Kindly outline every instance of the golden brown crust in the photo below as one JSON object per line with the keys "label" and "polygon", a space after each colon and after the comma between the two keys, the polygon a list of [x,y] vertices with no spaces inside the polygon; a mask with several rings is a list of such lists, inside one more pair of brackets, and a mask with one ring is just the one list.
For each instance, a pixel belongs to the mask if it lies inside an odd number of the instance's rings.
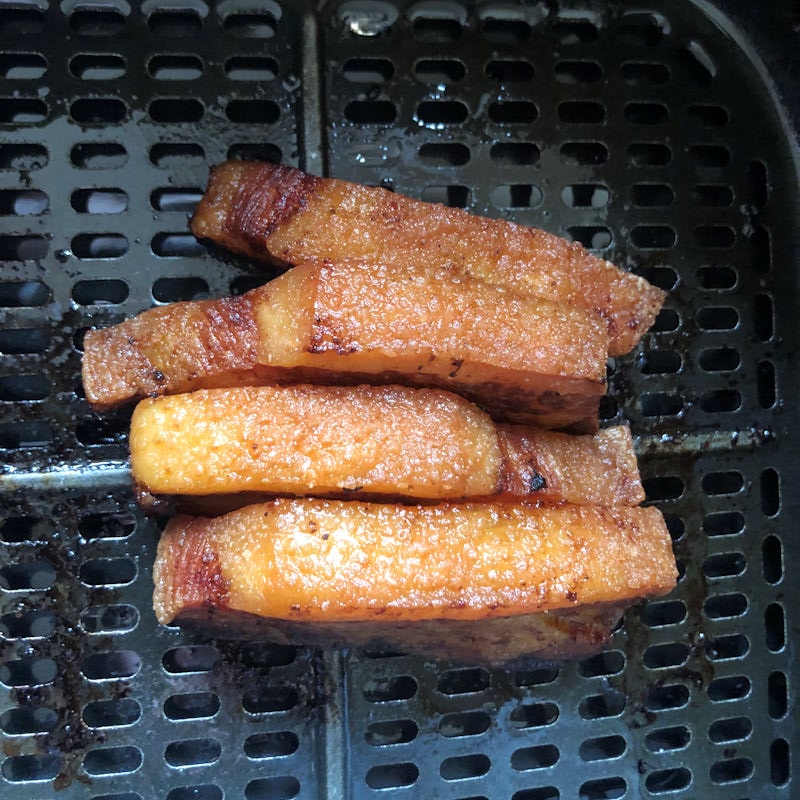
{"label": "golden brown crust", "polygon": [[409,266],[405,268],[349,262],[309,262],[291,269],[269,283],[237,298],[179,303],[147,311],[114,327],[86,334],[83,371],[87,400],[98,409],[143,397],[217,387],[282,382],[340,383],[396,383],[444,388],[464,395],[501,419],[590,433],[596,430],[599,399],[605,390],[605,332],[597,320],[581,311],[530,298],[476,280]]}
{"label": "golden brown crust", "polygon": [[[330,497],[442,500],[507,494],[555,503],[637,505],[644,497],[628,428],[610,428],[593,436],[576,436],[494,423],[486,413],[456,394],[439,390],[414,389],[397,385],[342,387],[301,384],[297,385],[203,390],[141,401],[133,413],[130,435],[131,468],[141,503],[167,502],[163,495],[180,495],[179,508],[203,508],[214,514],[276,495],[312,495]],[[188,497],[215,496],[211,501],[192,500]]]}
{"label": "golden brown crust", "polygon": [[664,292],[643,279],[590,254],[580,245],[538,229],[472,215],[461,210],[423,202],[381,189],[330,179],[315,178],[287,166],[230,161],[213,168],[205,196],[197,208],[191,224],[195,234],[253,258],[295,263],[312,258],[357,258],[389,264],[421,263],[433,268],[443,266],[532,295],[557,300],[598,315],[607,327],[610,355],[627,353],[654,321],[664,299]]}
{"label": "golden brown crust", "polygon": [[[179,517],[169,522],[158,547],[154,603],[159,621],[166,623],[192,608],[216,605],[261,616],[302,622],[413,621],[428,619],[476,620],[552,611],[584,605],[629,603],[641,597],[668,593],[675,585],[676,571],[669,533],[660,512],[656,508],[537,507],[519,503],[447,503],[431,506],[400,506],[303,498],[293,500],[279,499],[212,519]],[[218,586],[225,589],[224,600],[218,601]]]}

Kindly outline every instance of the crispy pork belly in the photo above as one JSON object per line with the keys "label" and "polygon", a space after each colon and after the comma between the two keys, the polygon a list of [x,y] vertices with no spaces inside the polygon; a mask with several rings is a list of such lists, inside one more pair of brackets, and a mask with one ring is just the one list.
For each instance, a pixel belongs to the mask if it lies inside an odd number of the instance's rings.
{"label": "crispy pork belly", "polygon": [[[158,620],[166,625],[184,619],[240,616],[262,618],[277,637],[294,643],[363,644],[372,641],[444,658],[462,655],[470,659],[506,660],[519,657],[557,658],[575,654],[564,640],[577,635],[579,624],[586,623],[594,647],[602,645],[621,609],[642,597],[667,594],[677,582],[670,537],[660,512],[656,508],[574,506],[540,507],[519,503],[469,503],[406,506],[312,498],[282,499],[247,507],[216,518],[181,516],[171,518],[160,540],[154,573],[154,606]],[[510,617],[518,621],[520,634],[494,652],[499,630],[511,631],[511,623],[487,624]],[[467,636],[473,647],[464,651]]]}
{"label": "crispy pork belly", "polygon": [[344,383],[393,383],[444,388],[460,393],[503,420],[590,433],[596,429],[599,398],[605,392],[606,330],[597,318],[585,312],[527,296],[466,276],[414,266],[402,268],[353,262],[314,261],[294,267],[272,281],[237,298],[179,303],[153,309],[111,328],[86,332],[83,366],[84,385],[88,402],[99,408],[142,397],[218,387],[283,382]]}
{"label": "crispy pork belly", "polygon": [[130,449],[133,477],[145,506],[161,495],[207,496],[241,494],[242,504],[252,501],[252,493],[329,496],[364,496],[439,500],[507,494],[551,502],[612,505],[638,505],[644,498],[629,430],[624,427],[609,428],[592,436],[578,436],[494,423],[486,413],[457,394],[435,389],[416,389],[395,385],[342,387],[300,384],[206,390],[142,400],[136,407],[131,421]]}
{"label": "crispy pork belly", "polygon": [[600,315],[608,329],[611,356],[629,352],[653,322],[664,300],[664,292],[637,276],[589,253],[584,247],[538,229],[469,214],[463,210],[427,203],[382,189],[308,175],[292,167],[265,163],[228,161],[213,169],[206,192],[190,223],[195,234],[250,257],[270,261],[295,263],[311,258],[347,259],[352,257],[388,264],[422,263],[432,268],[445,266],[540,297],[553,299]]}

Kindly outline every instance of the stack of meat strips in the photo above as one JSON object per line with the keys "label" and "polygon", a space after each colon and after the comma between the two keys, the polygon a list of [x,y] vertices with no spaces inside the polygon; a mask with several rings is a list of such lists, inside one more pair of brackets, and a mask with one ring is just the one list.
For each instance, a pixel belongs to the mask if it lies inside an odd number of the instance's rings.
{"label": "stack of meat strips", "polygon": [[97,410],[137,400],[130,430],[131,463],[138,498],[144,506],[175,511],[161,538],[155,569],[155,611],[160,622],[199,622],[213,633],[319,645],[367,645],[469,662],[506,663],[516,659],[555,660],[582,656],[602,648],[625,608],[641,597],[665,594],[675,585],[676,569],[668,532],[658,509],[640,506],[644,496],[628,428],[597,429],[607,357],[628,352],[652,323],[663,301],[662,291],[571,243],[541,231],[277,165],[229,161],[215,168],[192,222],[193,233],[254,259],[288,267],[277,278],[241,296],[158,306],[115,326],[86,333],[83,374],[86,397]]}

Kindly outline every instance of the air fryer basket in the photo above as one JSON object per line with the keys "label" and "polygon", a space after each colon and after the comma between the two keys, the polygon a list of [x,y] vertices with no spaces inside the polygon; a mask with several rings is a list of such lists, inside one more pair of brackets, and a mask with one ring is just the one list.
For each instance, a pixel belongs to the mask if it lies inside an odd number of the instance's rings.
{"label": "air fryer basket", "polygon": [[[799,438],[797,400],[798,161],[788,97],[778,78],[795,54],[785,47],[797,18],[763,20],[744,3],[666,2],[387,0],[345,0],[312,8],[287,0],[33,1],[0,7],[0,796],[188,800],[344,797],[499,798],[791,798],[791,751],[798,752],[794,713]],[[188,234],[187,219],[204,186],[210,165],[231,156],[270,159],[545,228],[576,239],[670,291],[664,309],[636,352],[612,364],[603,421],[633,426],[648,496],[666,514],[682,576],[671,596],[633,608],[603,654],[561,667],[498,672],[380,652],[338,652],[214,641],[156,624],[151,607],[151,571],[160,520],[146,519],[132,501],[126,458],[127,410],[96,417],[83,398],[79,375],[82,334],[162,302],[245,291],[267,277],[252,265],[206,249]]]}

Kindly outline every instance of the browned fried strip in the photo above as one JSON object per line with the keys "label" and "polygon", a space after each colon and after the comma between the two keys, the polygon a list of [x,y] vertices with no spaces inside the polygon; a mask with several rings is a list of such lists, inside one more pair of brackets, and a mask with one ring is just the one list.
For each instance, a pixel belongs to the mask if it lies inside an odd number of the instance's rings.
{"label": "browned fried strip", "polygon": [[465,395],[500,418],[551,428],[570,428],[584,432],[596,430],[598,402],[605,389],[606,333],[599,321],[585,312],[519,295],[507,289],[464,276],[412,266],[401,269],[385,265],[319,261],[300,264],[267,284],[236,299],[185,302],[147,311],[112,328],[86,333],[83,366],[84,385],[88,402],[100,408],[143,397],[214,387],[273,382],[358,383],[395,383],[446,388]]}
{"label": "browned fried strip", "polygon": [[[330,625],[362,625],[362,635],[392,641],[398,625],[414,626],[423,621],[476,622],[587,607],[623,606],[640,597],[665,594],[675,586],[676,571],[669,533],[660,512],[654,508],[571,506],[544,508],[517,503],[464,503],[427,506],[402,506],[301,498],[251,506],[215,519],[180,516],[171,519],[160,541],[154,575],[155,585],[154,605],[158,619],[167,624],[183,615],[204,614],[210,609],[243,613],[290,623],[296,635],[313,642],[316,624],[330,636]],[[517,640],[518,652],[504,653],[506,657],[548,652],[547,623],[540,626],[545,642]],[[440,626],[441,640],[429,655],[447,656],[453,637],[462,633],[462,626]],[[415,641],[411,629],[403,647]]]}
{"label": "browned fried strip", "polygon": [[213,168],[205,196],[197,208],[191,224],[194,234],[256,259],[295,263],[311,258],[358,259],[389,264],[421,263],[433,268],[444,266],[526,293],[559,301],[600,315],[608,327],[610,355],[627,353],[654,321],[664,299],[664,292],[642,279],[592,255],[580,245],[538,229],[469,214],[463,210],[422,202],[387,190],[308,175],[286,165],[230,161]]}
{"label": "browned fried strip", "polygon": [[278,387],[248,387],[208,390],[144,400],[134,410],[130,434],[131,468],[141,494],[197,496],[244,493],[245,502],[255,493],[328,496],[413,498],[436,500],[508,494],[554,503],[636,505],[644,499],[629,431],[622,427],[610,428],[593,436],[575,436],[517,426],[496,425],[487,414],[461,397],[445,391],[395,386],[332,387],[302,384]]}

